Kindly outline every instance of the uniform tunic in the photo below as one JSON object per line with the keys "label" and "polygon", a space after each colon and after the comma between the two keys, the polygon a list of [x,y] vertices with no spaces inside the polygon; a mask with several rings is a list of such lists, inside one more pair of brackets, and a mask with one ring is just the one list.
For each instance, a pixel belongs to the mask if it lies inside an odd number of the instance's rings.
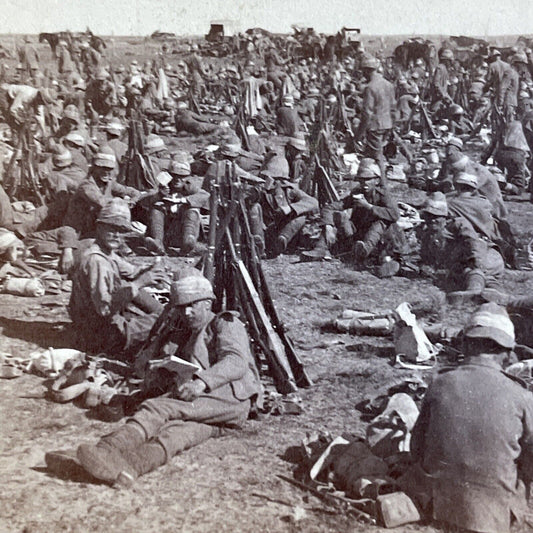
{"label": "uniform tunic", "polygon": [[418,419],[412,433],[411,450],[425,472],[431,476],[429,492],[432,497],[434,518],[466,529],[486,533],[506,533],[510,529],[511,513],[520,518],[526,505],[524,481],[529,481],[533,472],[533,395],[503,373],[496,363],[472,358],[455,370],[442,372],[433,382],[426,393]]}
{"label": "uniform tunic", "polygon": [[220,427],[241,427],[247,418],[253,398],[260,407],[262,400],[262,389],[257,369],[250,348],[248,336],[245,327],[232,312],[226,312],[212,318],[205,328],[196,333],[184,336],[184,343],[178,342],[177,356],[198,364],[201,368],[194,376],[206,383],[206,390],[193,403],[169,397],[160,397],[144,401],[139,410],[130,421],[138,424],[144,429],[147,439],[153,438],[161,443],[166,452],[168,458],[183,450],[200,443],[217,434]]}

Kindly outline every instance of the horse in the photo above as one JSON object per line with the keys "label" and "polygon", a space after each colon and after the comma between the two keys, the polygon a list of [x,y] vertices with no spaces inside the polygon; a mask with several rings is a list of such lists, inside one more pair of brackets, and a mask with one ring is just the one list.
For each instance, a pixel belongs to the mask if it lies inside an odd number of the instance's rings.
{"label": "horse", "polygon": [[60,31],[62,32],[50,33],[39,33],[39,44],[46,41],[50,46],[54,57],[57,57],[56,50],[59,42],[63,40],[70,46],[72,42],[72,36],[71,32],[67,31]]}
{"label": "horse", "polygon": [[423,59],[426,64],[428,71],[431,72],[435,65],[437,55],[435,46],[431,41],[416,38],[405,41],[394,49],[393,56],[396,62],[401,65],[404,69],[408,68],[410,63],[414,63],[418,59]]}
{"label": "horse", "polygon": [[56,49],[60,39],[57,33],[40,33],[39,36],[39,43],[46,42],[48,43],[51,48],[53,54],[55,58],[56,56]]}

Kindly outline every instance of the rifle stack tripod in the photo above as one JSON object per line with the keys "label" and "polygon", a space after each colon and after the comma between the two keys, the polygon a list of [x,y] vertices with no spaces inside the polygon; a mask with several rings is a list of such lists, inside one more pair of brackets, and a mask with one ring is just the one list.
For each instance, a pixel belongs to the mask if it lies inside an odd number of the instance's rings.
{"label": "rifle stack tripod", "polygon": [[45,199],[46,191],[44,185],[40,180],[38,168],[38,156],[34,138],[31,127],[31,117],[26,117],[25,121],[17,128],[14,136],[16,140],[15,149],[6,169],[4,183],[4,187],[10,198],[29,200],[34,201],[40,206],[45,205]]}
{"label": "rifle stack tripod", "polygon": [[227,309],[239,311],[248,328],[254,351],[260,367],[265,363],[278,391],[283,394],[294,392],[300,387],[308,387],[312,384],[277,313],[260,260],[250,225],[245,199],[244,183],[236,176],[234,165],[226,161],[217,162],[216,178],[211,184],[209,243],[208,252],[204,262],[204,274],[213,284],[216,297],[215,310]]}

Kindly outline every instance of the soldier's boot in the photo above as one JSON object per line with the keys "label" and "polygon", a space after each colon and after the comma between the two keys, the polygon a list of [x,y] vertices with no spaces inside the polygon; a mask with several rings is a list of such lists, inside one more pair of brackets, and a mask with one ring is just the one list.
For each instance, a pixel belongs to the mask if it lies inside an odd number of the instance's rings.
{"label": "soldier's boot", "polygon": [[325,231],[323,231],[320,236],[315,245],[314,248],[310,250],[306,250],[301,253],[301,257],[303,261],[318,261],[323,259],[327,257],[329,253],[328,247],[326,242]]}
{"label": "soldier's boot", "polygon": [[296,218],[292,220],[283,227],[278,236],[275,243],[275,250],[276,256],[286,251],[288,245],[305,225],[306,220],[306,216],[301,216]]}
{"label": "soldier's boot", "polygon": [[97,444],[83,444],[78,447],[77,452],[77,458],[82,467],[94,477],[100,480],[111,484],[115,482],[121,472],[131,470],[131,466],[124,454],[126,452],[142,445],[145,441],[145,436],[141,427],[137,428],[136,424],[128,423],[116,431],[101,438]]}
{"label": "soldier's boot", "polygon": [[152,208],[149,215],[148,234],[145,238],[145,243],[150,250],[163,255],[165,252],[164,244],[165,230],[165,213],[161,210],[156,208]]}
{"label": "soldier's boot", "polygon": [[333,213],[333,219],[335,226],[338,230],[339,234],[339,238],[344,239],[350,239],[354,234],[355,230],[350,218],[346,212],[342,211]]}
{"label": "soldier's boot", "polygon": [[122,454],[129,466],[122,470],[115,479],[115,486],[126,487],[131,487],[137,478],[156,469],[167,462],[166,452],[162,445],[157,441],[151,440],[134,449],[125,450]]}
{"label": "soldier's boot", "polygon": [[254,203],[250,208],[248,214],[249,221],[250,225],[250,229],[254,240],[259,257],[264,257],[265,253],[265,246],[264,223],[263,219],[262,208],[259,203]]}
{"label": "soldier's boot", "polygon": [[468,300],[481,295],[485,287],[485,278],[482,272],[478,270],[472,270],[466,274],[466,289],[464,290],[451,292],[448,296],[451,301],[458,302]]}
{"label": "soldier's boot", "polygon": [[197,244],[200,231],[200,214],[198,210],[190,207],[185,213],[183,217],[182,230],[182,240],[181,253],[186,254],[192,252]]}
{"label": "soldier's boot", "polygon": [[366,243],[366,242],[359,240],[355,242],[354,247],[354,255],[357,262],[362,263],[368,256],[370,252],[369,248]]}

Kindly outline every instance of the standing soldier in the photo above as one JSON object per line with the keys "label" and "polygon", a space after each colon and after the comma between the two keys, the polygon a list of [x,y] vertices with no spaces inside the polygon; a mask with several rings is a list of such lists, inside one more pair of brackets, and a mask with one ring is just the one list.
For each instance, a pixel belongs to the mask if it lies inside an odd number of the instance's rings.
{"label": "standing soldier", "polygon": [[372,57],[365,57],[362,62],[361,67],[365,78],[368,83],[363,94],[362,114],[357,137],[360,141],[366,134],[366,141],[365,156],[375,159],[380,168],[381,179],[384,184],[386,177],[386,171],[383,150],[384,145],[391,132],[394,123],[396,106],[394,86],[376,71],[379,65],[378,60]]}
{"label": "standing soldier", "polygon": [[452,49],[443,48],[439,50],[439,63],[434,72],[431,84],[431,110],[438,113],[443,111],[443,108],[447,108],[452,102],[452,99],[449,93],[450,68],[454,58]]}

